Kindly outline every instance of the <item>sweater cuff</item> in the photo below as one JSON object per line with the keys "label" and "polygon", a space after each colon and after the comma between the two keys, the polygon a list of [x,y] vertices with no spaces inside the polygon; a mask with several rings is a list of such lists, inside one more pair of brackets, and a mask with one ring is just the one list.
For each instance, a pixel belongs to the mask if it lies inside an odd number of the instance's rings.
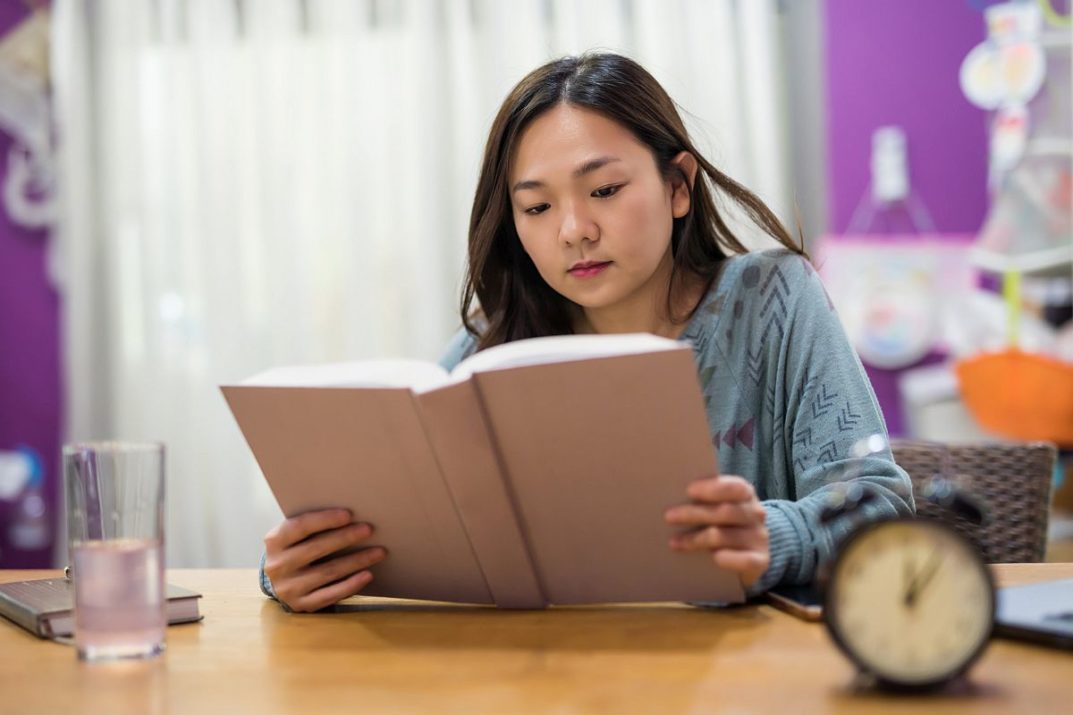
{"label": "sweater cuff", "polygon": [[[788,579],[787,574],[793,566],[794,556],[801,553],[803,540],[790,516],[772,502],[765,502],[766,518],[765,525],[768,531],[770,560],[769,567],[761,577],[745,590],[746,598],[752,598],[760,595]],[[695,606],[709,607],[726,605],[720,602],[696,601],[688,603]]]}
{"label": "sweater cuff", "polygon": [[768,530],[770,562],[767,571],[745,591],[749,597],[758,595],[767,591],[786,580],[793,564],[794,556],[802,553],[804,540],[789,515],[773,503],[764,503],[766,514],[765,526]]}
{"label": "sweater cuff", "polygon": [[266,559],[266,554],[263,553],[260,560],[259,573],[259,583],[262,593],[270,598],[279,601],[275,594],[274,589],[269,578],[266,574],[264,570]]}

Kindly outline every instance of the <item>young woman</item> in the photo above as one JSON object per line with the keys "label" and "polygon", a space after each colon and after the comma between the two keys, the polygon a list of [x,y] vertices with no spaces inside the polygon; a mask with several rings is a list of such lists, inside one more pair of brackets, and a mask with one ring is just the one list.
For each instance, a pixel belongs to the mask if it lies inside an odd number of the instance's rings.
{"label": "young woman", "polygon": [[[471,215],[468,274],[460,307],[463,326],[441,362],[449,368],[471,352],[513,340],[555,334],[648,332],[692,343],[722,473],[696,476],[679,505],[663,514],[668,524],[686,528],[668,549],[710,552],[713,566],[738,572],[749,594],[780,584],[809,582],[841,534],[818,525],[817,516],[834,489],[850,480],[867,483],[876,496],[860,517],[880,518],[914,510],[910,482],[885,447],[864,457],[854,457],[852,446],[886,431],[874,395],[815,272],[780,222],[757,197],[707,162],[693,145],[671,99],[650,74],[632,60],[613,54],[591,54],[552,61],[527,75],[506,98],[490,131]],[[346,511],[321,511],[286,520],[267,535],[261,587],[294,611],[316,610],[360,591],[372,578],[369,568],[387,555],[380,548],[365,549],[321,563],[320,558],[369,539],[372,526],[352,523]],[[786,248],[750,255],[717,208],[716,197],[733,203],[759,228]]]}

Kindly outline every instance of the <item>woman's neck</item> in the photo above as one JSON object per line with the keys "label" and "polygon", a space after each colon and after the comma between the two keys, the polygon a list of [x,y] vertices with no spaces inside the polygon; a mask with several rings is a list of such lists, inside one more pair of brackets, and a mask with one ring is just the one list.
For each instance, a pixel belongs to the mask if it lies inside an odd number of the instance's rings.
{"label": "woman's neck", "polygon": [[667,281],[662,281],[662,289],[638,296],[633,302],[600,309],[589,309],[577,306],[574,321],[574,333],[618,334],[642,332],[670,338],[678,338],[685,329],[688,319],[678,322],[675,318],[684,314],[689,315],[702,298],[705,287],[703,279],[692,277],[683,282],[675,292],[672,312],[668,315],[667,290]]}

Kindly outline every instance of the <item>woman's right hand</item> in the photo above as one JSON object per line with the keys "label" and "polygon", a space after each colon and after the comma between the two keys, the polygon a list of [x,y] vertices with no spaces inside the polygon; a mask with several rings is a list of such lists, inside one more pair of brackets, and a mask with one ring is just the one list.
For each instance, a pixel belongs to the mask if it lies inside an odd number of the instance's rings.
{"label": "woman's right hand", "polygon": [[351,513],[345,509],[330,509],[305,513],[285,520],[266,534],[264,541],[266,552],[264,571],[270,580],[277,599],[295,612],[310,612],[324,608],[361,591],[374,578],[368,568],[384,559],[387,552],[381,547],[368,548],[338,556],[322,562],[317,561],[336,552],[356,546],[372,536],[372,526],[365,523],[351,523]]}

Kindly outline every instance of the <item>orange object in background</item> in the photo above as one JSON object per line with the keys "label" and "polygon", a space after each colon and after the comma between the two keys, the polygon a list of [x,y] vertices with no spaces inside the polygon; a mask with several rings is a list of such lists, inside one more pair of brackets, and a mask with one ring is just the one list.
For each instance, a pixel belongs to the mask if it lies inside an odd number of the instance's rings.
{"label": "orange object in background", "polygon": [[957,363],[956,370],[963,399],[969,411],[984,428],[1013,438],[1052,441],[1063,447],[1073,447],[1073,365],[1040,355],[1009,350],[1004,352],[983,354]]}

